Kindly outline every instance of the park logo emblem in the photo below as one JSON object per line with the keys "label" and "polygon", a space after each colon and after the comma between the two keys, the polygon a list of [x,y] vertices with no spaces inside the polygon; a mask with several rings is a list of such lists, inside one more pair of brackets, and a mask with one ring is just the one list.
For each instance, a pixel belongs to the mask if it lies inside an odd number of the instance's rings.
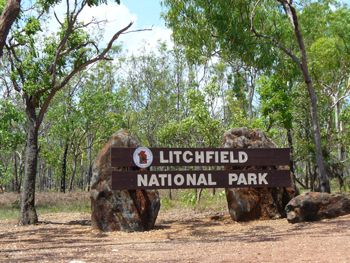
{"label": "park logo emblem", "polygon": [[150,166],[153,160],[153,155],[151,151],[151,150],[146,147],[140,147],[136,149],[133,155],[134,164],[140,168],[146,168]]}

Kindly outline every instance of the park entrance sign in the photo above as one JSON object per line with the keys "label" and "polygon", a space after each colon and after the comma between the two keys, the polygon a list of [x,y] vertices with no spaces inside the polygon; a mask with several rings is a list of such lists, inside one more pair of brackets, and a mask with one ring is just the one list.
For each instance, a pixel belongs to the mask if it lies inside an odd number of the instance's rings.
{"label": "park entrance sign", "polygon": [[251,148],[247,149],[225,148],[155,148],[138,147],[140,148],[111,148],[111,167],[123,167],[121,166],[133,167],[138,166],[142,170],[126,171],[112,171],[112,190],[158,189],[199,188],[272,187],[291,187],[291,178],[289,170],[222,170],[200,171],[144,171],[150,166],[191,166],[196,167],[209,166],[213,167],[218,166],[236,167],[251,166],[267,166],[290,165],[290,148]]}

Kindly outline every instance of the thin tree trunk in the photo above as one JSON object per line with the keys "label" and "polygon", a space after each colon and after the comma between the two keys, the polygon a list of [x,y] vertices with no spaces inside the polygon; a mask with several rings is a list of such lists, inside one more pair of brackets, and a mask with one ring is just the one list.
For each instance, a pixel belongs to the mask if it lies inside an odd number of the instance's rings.
{"label": "thin tree trunk", "polygon": [[21,206],[19,220],[19,225],[37,224],[38,219],[35,207],[35,188],[37,167],[38,147],[38,130],[39,126],[36,115],[34,107],[30,107],[29,102],[27,105],[28,133],[27,138],[27,151],[25,171],[25,175],[23,185],[23,190],[21,200]]}
{"label": "thin tree trunk", "polygon": [[20,188],[19,184],[18,171],[17,156],[15,151],[13,151],[14,170],[14,186],[13,191],[19,193],[20,193]]}
{"label": "thin tree trunk", "polygon": [[77,164],[77,160],[78,156],[76,154],[74,157],[74,166],[73,170],[72,175],[69,182],[69,191],[70,193],[73,189],[73,185],[74,177],[76,172]]}
{"label": "thin tree trunk", "polygon": [[290,20],[292,26],[297,39],[299,45],[301,62],[294,56],[291,56],[301,69],[308,91],[310,100],[310,107],[312,122],[314,138],[316,159],[318,167],[320,186],[320,191],[330,193],[330,187],[329,182],[326,175],[326,172],[323,160],[321,138],[318,120],[317,107],[317,99],[309,73],[307,60],[306,51],[303,38],[299,29],[298,19],[296,11],[292,4],[281,0],[278,0],[283,6],[286,14]]}
{"label": "thin tree trunk", "polygon": [[203,188],[200,188],[198,192],[197,193],[196,205],[197,203],[197,206],[200,202],[201,195],[203,190]]}
{"label": "thin tree trunk", "polygon": [[62,174],[61,185],[60,192],[61,192],[65,193],[66,189],[66,171],[67,163],[68,147],[69,147],[68,140],[65,141],[65,146],[64,151],[62,165]]}
{"label": "thin tree trunk", "polygon": [[83,159],[84,159],[82,156],[80,164],[80,178],[79,187],[82,189],[80,190],[84,190],[84,168]]}
{"label": "thin tree trunk", "polygon": [[305,162],[305,184],[308,189],[309,187],[309,181],[310,175],[309,170],[309,166],[308,162]]}
{"label": "thin tree trunk", "polygon": [[294,166],[293,149],[292,131],[291,129],[287,129],[287,137],[290,150],[290,167],[291,173],[292,171],[295,175]]}
{"label": "thin tree trunk", "polygon": [[22,186],[22,181],[25,165],[24,158],[27,146],[27,144],[25,144],[25,145],[20,156],[20,162],[19,173],[19,177],[18,190],[20,194],[21,184]]}
{"label": "thin tree trunk", "polygon": [[311,82],[306,82],[308,87],[311,103],[311,109],[312,123],[314,135],[315,147],[316,160],[317,162],[319,175],[320,185],[320,191],[322,192],[326,192],[330,193],[330,187],[328,179],[326,175],[326,172],[323,159],[322,150],[321,137],[318,120],[317,107],[317,101],[316,96],[311,80],[308,80]]}

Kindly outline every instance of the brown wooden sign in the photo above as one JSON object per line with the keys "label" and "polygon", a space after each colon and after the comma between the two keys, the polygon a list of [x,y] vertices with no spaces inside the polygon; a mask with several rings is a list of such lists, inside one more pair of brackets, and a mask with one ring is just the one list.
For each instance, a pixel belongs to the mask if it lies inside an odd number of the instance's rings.
{"label": "brown wooden sign", "polygon": [[291,178],[289,170],[227,170],[223,171],[130,171],[126,172],[122,171],[112,171],[112,190],[127,190],[144,189],[168,189],[201,188],[232,188],[255,187],[291,187]]}
{"label": "brown wooden sign", "polygon": [[[146,168],[150,166],[265,166],[286,165],[290,164],[290,148],[272,148],[264,149],[260,148],[248,149],[210,148],[152,148],[141,147],[137,148],[111,148],[111,167],[118,167],[122,166],[133,167]],[[112,190],[157,189],[198,188],[272,187],[287,187],[291,186],[290,170],[236,170],[214,171],[112,171]]]}
{"label": "brown wooden sign", "polygon": [[[150,166],[220,166],[261,166],[284,165],[290,165],[290,148],[254,148],[244,149],[222,148],[150,148],[140,147],[146,149],[137,153],[135,152],[137,148],[111,148],[111,163],[112,167],[127,166],[138,166],[142,168]],[[144,163],[144,167],[139,165]],[[150,156],[152,156],[152,160],[150,160]]]}

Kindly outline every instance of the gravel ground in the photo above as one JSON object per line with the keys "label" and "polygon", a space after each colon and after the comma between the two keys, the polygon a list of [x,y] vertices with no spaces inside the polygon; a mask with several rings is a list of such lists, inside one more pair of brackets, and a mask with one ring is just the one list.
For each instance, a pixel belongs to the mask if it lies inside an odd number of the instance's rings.
{"label": "gravel ground", "polygon": [[147,232],[115,232],[107,233],[91,230],[90,213],[65,213],[40,215],[38,225],[21,227],[16,226],[17,220],[0,220],[0,262],[171,262],[311,262],[350,262],[350,215],[344,216],[338,218],[309,223],[289,224],[286,219],[270,220],[239,223],[233,222],[226,211],[218,211],[212,210],[201,212],[191,209],[179,209],[160,212],[155,229]]}

